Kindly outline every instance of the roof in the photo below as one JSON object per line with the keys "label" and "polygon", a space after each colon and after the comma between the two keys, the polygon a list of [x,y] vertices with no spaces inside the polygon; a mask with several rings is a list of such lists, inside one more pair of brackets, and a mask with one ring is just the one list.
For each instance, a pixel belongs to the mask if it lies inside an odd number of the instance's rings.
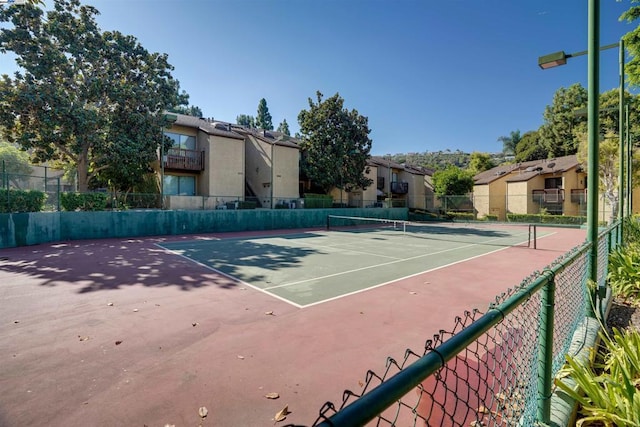
{"label": "roof", "polygon": [[377,156],[371,156],[368,160],[368,164],[371,166],[380,166],[388,168],[403,170],[409,173],[419,175],[433,175],[434,171],[431,169],[416,165],[404,164],[399,163],[392,161],[392,160]]}
{"label": "roof", "polygon": [[252,136],[260,140],[274,145],[283,146],[299,149],[299,145],[300,141],[296,138],[290,136],[278,131],[247,128],[243,126],[235,124],[231,126],[232,131],[236,132],[244,136]]}
{"label": "roof", "polygon": [[208,119],[181,114],[171,113],[176,115],[177,119],[174,124],[176,125],[199,129],[200,130],[208,134],[230,138],[244,140],[244,136],[231,130],[231,126],[221,126],[220,123],[214,122]]}
{"label": "roof", "polygon": [[556,158],[531,161],[499,166],[480,173],[474,176],[474,185],[483,185],[488,184],[508,174],[505,182],[523,182],[541,174],[547,174],[562,173],[580,165],[576,155],[570,155]]}

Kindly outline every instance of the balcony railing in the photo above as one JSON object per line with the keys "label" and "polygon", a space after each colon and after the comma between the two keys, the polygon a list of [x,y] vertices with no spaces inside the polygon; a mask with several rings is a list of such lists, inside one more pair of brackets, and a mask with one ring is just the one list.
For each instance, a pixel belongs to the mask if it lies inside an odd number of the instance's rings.
{"label": "balcony railing", "polygon": [[408,192],[408,183],[406,182],[391,182],[391,192],[394,194],[407,194]]}
{"label": "balcony railing", "polygon": [[164,168],[167,169],[186,170],[195,171],[200,171],[204,170],[204,152],[202,151],[173,148],[170,148],[164,156]]}
{"label": "balcony railing", "polygon": [[571,202],[573,203],[584,204],[587,199],[587,189],[571,189]]}
{"label": "balcony railing", "polygon": [[537,203],[545,204],[549,204],[562,203],[564,200],[564,189],[547,189],[533,190],[532,193],[533,201]]}

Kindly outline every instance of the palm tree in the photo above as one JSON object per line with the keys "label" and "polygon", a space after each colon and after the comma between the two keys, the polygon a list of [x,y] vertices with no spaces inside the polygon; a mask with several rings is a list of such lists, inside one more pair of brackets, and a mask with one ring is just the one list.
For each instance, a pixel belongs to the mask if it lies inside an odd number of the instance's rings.
{"label": "palm tree", "polygon": [[509,136],[500,136],[497,140],[503,144],[503,154],[508,155],[506,154],[514,155],[516,147],[521,138],[520,129],[515,131],[511,131]]}

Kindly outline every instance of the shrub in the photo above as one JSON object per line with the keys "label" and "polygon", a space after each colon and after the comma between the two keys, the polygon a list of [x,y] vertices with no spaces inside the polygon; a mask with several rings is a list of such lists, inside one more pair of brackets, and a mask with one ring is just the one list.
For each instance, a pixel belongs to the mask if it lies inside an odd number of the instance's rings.
{"label": "shrub", "polygon": [[630,298],[640,298],[640,246],[637,244],[632,244],[624,247],[619,247],[609,254],[608,280],[614,294],[621,297],[626,300]]}
{"label": "shrub", "polygon": [[318,194],[314,194],[308,193],[310,194],[305,194],[304,199],[304,205],[306,209],[315,208],[328,208],[332,207],[333,200],[332,196],[328,195]]}
{"label": "shrub", "polygon": [[257,203],[254,201],[240,201],[238,205],[238,209],[254,209],[257,207]]}
{"label": "shrub", "polygon": [[526,223],[535,223],[579,225],[586,222],[586,216],[553,215],[545,214],[521,214],[507,213],[507,220],[511,222]]}
{"label": "shrub", "polygon": [[109,194],[100,192],[93,192],[89,193],[62,193],[60,202],[63,209],[67,211],[98,211],[106,209],[109,197]]}
{"label": "shrub", "polygon": [[601,334],[605,349],[604,363],[597,367],[603,371],[599,374],[594,368],[567,356],[568,367],[562,370],[576,381],[577,389],[572,388],[561,380],[556,380],[557,386],[581,405],[581,413],[587,416],[578,421],[576,425],[580,426],[586,423],[602,422],[606,425],[613,425],[621,427],[640,426],[640,391],[637,387],[640,382],[640,331],[630,329],[622,332],[614,328],[612,337],[605,334]]}
{"label": "shrub", "polygon": [[474,213],[464,212],[446,212],[446,216],[455,220],[473,220],[475,219],[475,215]]}
{"label": "shrub", "polygon": [[46,198],[46,194],[43,191],[29,190],[2,189],[0,192],[0,213],[7,213],[30,212],[39,212],[43,210]]}

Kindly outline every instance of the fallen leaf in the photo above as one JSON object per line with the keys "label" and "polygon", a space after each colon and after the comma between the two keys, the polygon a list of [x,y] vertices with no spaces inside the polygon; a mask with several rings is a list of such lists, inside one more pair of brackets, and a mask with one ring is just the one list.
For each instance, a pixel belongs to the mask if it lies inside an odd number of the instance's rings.
{"label": "fallen leaf", "polygon": [[238,355],[237,358],[242,360],[246,358],[245,357],[241,355]]}
{"label": "fallen leaf", "polygon": [[18,320],[14,320],[14,324],[18,324],[20,322]]}
{"label": "fallen leaf", "polygon": [[491,412],[491,411],[484,406],[479,406],[481,407],[477,408],[477,413],[482,414],[487,414]]}
{"label": "fallen leaf", "polygon": [[161,305],[156,303],[155,306],[159,306]]}
{"label": "fallen leaf", "polygon": [[79,341],[85,341],[89,340],[89,337],[87,336],[83,337],[80,337]]}
{"label": "fallen leaf", "polygon": [[415,295],[418,293],[414,291],[413,291],[411,292],[410,293],[410,294]]}
{"label": "fallen leaf", "polygon": [[291,413],[288,409],[288,405],[287,405],[280,411],[275,415],[274,420],[274,421],[279,422],[285,420],[287,415]]}
{"label": "fallen leaf", "polygon": [[278,393],[274,392],[270,392],[272,393],[268,393],[264,396],[268,399],[278,399],[280,397]]}
{"label": "fallen leaf", "polygon": [[360,387],[364,387],[364,384],[360,379],[358,383]]}
{"label": "fallen leaf", "polygon": [[199,323],[198,322],[195,322],[191,324],[193,325],[191,326],[196,327]]}
{"label": "fallen leaf", "polygon": [[163,427],[175,427],[175,425],[173,424],[165,424],[165,426]]}
{"label": "fallen leaf", "polygon": [[133,312],[138,312],[138,311],[137,307],[136,309],[133,309]]}
{"label": "fallen leaf", "polygon": [[265,315],[274,315],[274,312],[272,311],[269,311],[265,312]]}
{"label": "fallen leaf", "polygon": [[112,306],[115,305],[111,302],[110,302],[106,305],[108,306]]}
{"label": "fallen leaf", "polygon": [[200,407],[198,411],[200,417],[202,418],[206,418],[208,414],[208,412],[207,408],[203,406],[204,407]]}
{"label": "fallen leaf", "polygon": [[124,341],[119,340],[117,341],[115,341],[115,345],[119,345]]}

